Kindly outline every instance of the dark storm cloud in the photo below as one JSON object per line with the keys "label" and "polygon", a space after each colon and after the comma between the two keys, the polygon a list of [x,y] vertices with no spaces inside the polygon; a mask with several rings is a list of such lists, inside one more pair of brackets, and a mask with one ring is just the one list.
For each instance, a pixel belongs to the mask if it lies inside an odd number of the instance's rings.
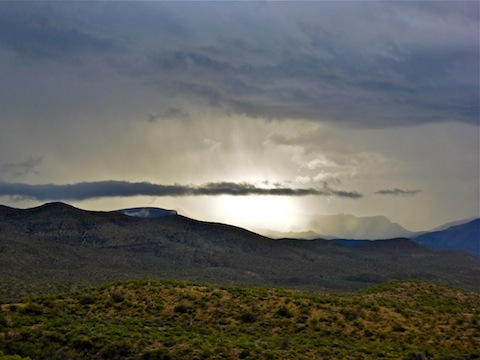
{"label": "dark storm cloud", "polygon": [[[114,41],[90,34],[86,31],[67,25],[61,18],[61,14],[51,13],[39,3],[29,7],[25,4],[10,4],[2,3],[0,7],[0,43],[20,56],[34,60],[38,60],[42,58],[59,59],[91,53],[99,53],[116,52],[121,49]],[[35,9],[39,11],[35,16],[29,12]]]}
{"label": "dark storm cloud", "polygon": [[[456,63],[471,71],[474,77],[479,74],[475,67],[478,56],[474,48],[470,51],[449,53],[411,54],[400,65],[391,60],[376,59],[369,63],[341,63],[342,59],[339,55],[328,61],[309,59],[303,55],[292,54],[290,59],[282,60],[264,67],[253,64],[235,69],[211,60],[208,66],[194,62],[185,71],[194,76],[180,83],[172,83],[173,88],[189,93],[230,110],[253,117],[262,117],[274,119],[302,119],[332,121],[356,126],[383,127],[410,125],[439,121],[456,120],[476,124],[478,111],[478,84],[474,82],[466,83],[449,77],[450,68]],[[356,54],[351,54],[351,58],[362,59]]]}
{"label": "dark storm cloud", "polygon": [[[390,29],[378,19],[370,23],[372,29],[388,30],[387,35],[357,40],[354,31],[362,32],[365,13],[355,5],[350,6],[360,11],[356,20],[334,12],[340,21],[352,21],[345,28],[346,34],[338,35],[339,29],[309,23],[309,19],[297,19],[297,25],[290,29],[299,32],[295,40],[286,39],[284,48],[275,43],[274,31],[283,33],[274,20],[264,28],[272,33],[272,43],[260,44],[260,39],[249,38],[250,48],[242,41],[225,41],[209,47],[194,45],[181,49],[159,51],[151,60],[152,69],[158,74],[163,74],[161,85],[169,84],[168,89],[207,100],[210,104],[253,117],[262,117],[274,119],[298,118],[329,121],[361,127],[390,127],[442,121],[458,121],[478,124],[478,64],[479,56],[477,20],[465,12],[458,11],[445,22],[444,3],[437,12],[434,5],[417,9],[415,5],[399,7],[395,17],[391,12],[397,5],[390,7],[367,5],[379,15],[388,15],[393,19]],[[312,13],[331,10],[331,5],[311,4]],[[269,4],[274,12],[289,6]],[[440,41],[443,32],[452,32],[451,38]],[[465,15],[472,26],[462,24]],[[473,12],[479,5],[470,4]],[[302,7],[292,8],[293,14]],[[428,16],[424,21],[421,17],[426,12]],[[456,31],[456,25],[465,32]],[[254,28],[261,26],[255,22]],[[395,34],[395,24],[399,27]]]}
{"label": "dark storm cloud", "polygon": [[409,196],[413,196],[421,192],[421,190],[404,190],[396,188],[394,189],[388,189],[376,191],[375,194],[380,195],[385,195],[400,196],[404,197]]}
{"label": "dark storm cloud", "polygon": [[[99,70],[103,76],[114,73],[120,78],[134,81],[135,86],[152,90],[162,99],[174,99],[184,103],[199,103],[255,118],[324,121],[351,127],[372,128],[409,126],[435,122],[455,121],[477,125],[479,108],[479,35],[478,2],[430,2],[423,4],[416,2],[269,2],[265,3],[249,2],[233,3],[207,2],[95,3],[24,3],[19,5],[9,2],[0,4],[0,44],[22,56],[32,59],[45,58],[57,60],[86,55],[111,55]],[[151,114],[152,120],[166,114]]]}
{"label": "dark storm cloud", "polygon": [[0,196],[15,196],[35,199],[40,201],[51,200],[83,200],[108,197],[153,196],[207,196],[230,195],[237,196],[260,195],[287,196],[331,196],[343,198],[357,199],[363,196],[359,193],[331,189],[325,184],[323,189],[274,187],[275,188],[261,188],[249,183],[234,183],[230,182],[208,183],[200,186],[186,185],[164,185],[145,182],[102,181],[98,182],[86,182],[64,185],[56,185],[52,184],[36,185],[17,183],[0,182]]}

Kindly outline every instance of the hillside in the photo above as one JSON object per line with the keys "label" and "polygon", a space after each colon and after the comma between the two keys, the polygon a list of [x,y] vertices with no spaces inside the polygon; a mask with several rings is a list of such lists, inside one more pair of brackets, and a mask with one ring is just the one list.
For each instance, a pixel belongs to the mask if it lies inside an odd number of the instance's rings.
{"label": "hillside", "polygon": [[0,305],[0,353],[38,359],[145,359],[340,359],[473,359],[480,357],[480,302],[477,294],[453,288],[418,281],[396,282],[353,294],[311,293],[278,289],[225,287],[174,282],[130,281],[112,283],[67,294],[32,298],[19,302]]}
{"label": "hillside", "polygon": [[439,251],[429,249],[406,239],[368,242],[364,246],[352,247],[320,239],[311,241],[291,239],[274,240],[234,226],[197,221],[178,215],[166,216],[152,219],[127,216],[117,212],[94,212],[81,210],[61,203],[51,203],[35,208],[22,210],[5,207],[0,208],[0,298],[10,300],[33,294],[46,294],[121,279],[169,279],[199,281],[225,285],[279,286],[298,289],[352,291],[393,280],[420,279],[457,286],[477,291],[480,274],[478,259],[461,252]]}
{"label": "hillside", "polygon": [[480,257],[480,219],[476,219],[466,223],[449,227],[445,230],[430,232],[419,236],[415,238],[415,241],[426,246],[436,249],[448,250],[455,249],[462,250],[476,257]]}

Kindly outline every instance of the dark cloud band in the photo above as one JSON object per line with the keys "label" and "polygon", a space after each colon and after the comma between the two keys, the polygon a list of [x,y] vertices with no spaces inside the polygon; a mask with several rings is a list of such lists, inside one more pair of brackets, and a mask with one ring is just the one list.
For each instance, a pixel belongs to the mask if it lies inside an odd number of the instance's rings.
{"label": "dark cloud band", "polygon": [[60,185],[51,184],[33,185],[29,184],[0,182],[0,196],[18,196],[42,200],[84,200],[96,198],[109,197],[152,196],[206,196],[229,195],[237,196],[260,195],[287,196],[331,196],[343,198],[357,199],[363,196],[359,193],[332,189],[325,185],[322,189],[306,188],[293,188],[281,187],[261,188],[249,183],[241,183],[225,182],[209,183],[199,186],[173,184],[175,185],[164,185],[145,182],[101,181],[99,182],[84,182],[72,184]]}

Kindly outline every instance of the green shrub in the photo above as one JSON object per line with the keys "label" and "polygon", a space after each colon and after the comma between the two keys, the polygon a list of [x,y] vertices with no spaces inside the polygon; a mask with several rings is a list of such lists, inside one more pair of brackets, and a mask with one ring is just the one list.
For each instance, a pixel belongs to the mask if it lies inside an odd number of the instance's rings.
{"label": "green shrub", "polygon": [[344,316],[346,321],[353,321],[357,319],[360,315],[360,312],[357,310],[346,309],[342,309],[341,312]]}
{"label": "green shrub", "polygon": [[25,314],[35,315],[39,315],[43,314],[43,310],[41,306],[35,303],[29,303],[20,311]]}
{"label": "green shrub", "polygon": [[179,304],[181,305],[177,305],[174,309],[175,314],[176,313],[185,314],[189,314],[194,312],[194,308],[191,306],[190,306],[183,304]]}
{"label": "green shrub", "polygon": [[0,360],[31,360],[31,358],[29,357],[22,357],[19,355],[4,355],[4,354],[0,352]]}
{"label": "green shrub", "polygon": [[250,356],[250,351],[247,349],[243,349],[241,353],[240,352],[239,357],[240,359],[244,359]]}
{"label": "green shrub", "polygon": [[91,340],[88,336],[82,335],[76,337],[72,340],[72,344],[75,349],[84,350],[89,350],[93,348],[93,344]]}
{"label": "green shrub", "polygon": [[[94,303],[95,301],[95,297],[93,295],[89,294],[86,294],[88,295],[84,295],[80,300],[80,303],[83,305],[89,305]],[[112,296],[112,301],[113,299],[113,294]]]}
{"label": "green shrub", "polygon": [[147,360],[169,360],[173,359],[171,353],[168,349],[162,348],[161,349],[157,349],[146,353],[142,356],[142,359]]}
{"label": "green shrub", "polygon": [[121,341],[114,342],[104,347],[100,353],[101,357],[105,359],[123,359],[133,354],[134,352],[134,347],[130,343],[125,340],[119,340]]}
{"label": "green shrub", "polygon": [[120,303],[124,301],[125,299],[124,295],[118,292],[114,292],[111,294],[111,298],[114,303]]}
{"label": "green shrub", "polygon": [[7,328],[7,321],[4,315],[2,314],[0,314],[0,331],[2,331]]}
{"label": "green shrub", "polygon": [[281,306],[275,313],[275,315],[278,317],[282,317],[289,318],[293,317],[293,315],[291,311],[290,311],[288,307],[284,306]]}
{"label": "green shrub", "polygon": [[253,323],[257,321],[257,317],[255,313],[248,311],[244,311],[240,316],[240,320],[244,323]]}

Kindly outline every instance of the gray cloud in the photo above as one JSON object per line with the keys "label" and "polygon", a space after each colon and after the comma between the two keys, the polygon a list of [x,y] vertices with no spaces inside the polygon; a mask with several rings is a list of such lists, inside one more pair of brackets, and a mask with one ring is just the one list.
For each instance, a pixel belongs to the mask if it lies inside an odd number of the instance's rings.
{"label": "gray cloud", "polygon": [[163,120],[168,119],[173,119],[186,120],[190,119],[190,115],[189,113],[178,108],[169,107],[164,111],[160,113],[154,114],[149,114],[147,120],[149,122],[154,122]]}
{"label": "gray cloud", "polygon": [[[271,20],[263,33],[272,34],[271,43],[264,43],[262,36],[240,39],[247,34],[232,32],[237,39],[225,39],[207,47],[193,44],[171,50],[163,49],[151,58],[151,66],[156,75],[162,74],[158,86],[169,91],[206,100],[209,104],[249,116],[273,119],[306,119],[316,121],[326,121],[357,127],[394,127],[446,121],[456,121],[477,124],[478,104],[478,23],[465,11],[457,11],[455,4],[424,7],[368,4],[368,8],[376,14],[374,22],[365,11],[350,3],[347,9],[343,3],[336,6],[320,4],[292,8],[284,4],[268,4],[257,16],[249,14],[253,29],[260,28],[260,13],[268,8],[272,11]],[[283,23],[281,29],[278,16],[288,9],[292,11],[292,22]],[[342,34],[331,22],[328,14],[344,24]],[[325,20],[314,24],[305,9]],[[471,7],[471,11],[478,10],[478,5],[461,3],[458,8]],[[286,37],[282,45],[275,41],[280,34]],[[453,15],[446,16],[445,7],[451,7]],[[349,18],[350,12],[355,12],[356,18]],[[383,15],[390,23],[379,20]]]}
{"label": "gray cloud", "polygon": [[435,122],[456,121],[478,125],[479,68],[478,2],[433,2],[423,6],[415,2],[397,3],[345,3],[311,2],[293,5],[288,3],[230,3],[228,7],[218,3],[148,3],[135,6],[121,3],[99,4],[16,4],[8,2],[0,5],[0,44],[20,55],[34,60],[44,58],[58,60],[75,58],[90,54],[113,54],[100,70],[105,77],[112,68],[121,79],[134,79],[139,86],[155,88],[159,95],[186,101],[200,100],[229,112],[270,119],[306,119],[362,128],[400,127]]}
{"label": "gray cloud", "polygon": [[[362,127],[392,127],[453,120],[476,124],[478,111],[478,84],[472,81],[465,82],[460,73],[458,79],[450,74],[452,66],[470,70],[474,74],[478,74],[475,65],[478,59],[478,49],[468,49],[419,51],[410,54],[400,63],[396,60],[378,58],[362,64],[360,55],[353,53],[348,55],[340,54],[329,60],[320,60],[313,55],[291,54],[289,60],[275,59],[267,67],[253,63],[235,67],[206,56],[201,56],[193,62],[191,53],[188,58],[190,63],[180,62],[174,69],[183,73],[180,81],[173,76],[169,88],[183,94],[189,94],[205,100],[210,104],[253,117],[261,117],[273,119],[295,119],[320,120]],[[343,56],[350,56],[360,61],[342,64]],[[169,67],[160,69],[163,73],[173,69]],[[173,53],[171,63],[176,60]]]}
{"label": "gray cloud", "polygon": [[7,175],[13,176],[14,177],[18,177],[26,175],[30,173],[36,173],[38,172],[34,169],[39,166],[43,159],[43,157],[31,157],[26,160],[20,162],[12,163],[7,163],[3,164],[0,168],[0,173]]}
{"label": "gray cloud", "polygon": [[[42,58],[53,59],[63,59],[90,53],[102,53],[117,52],[122,48],[113,40],[103,38],[95,34],[89,33],[87,29],[79,29],[65,21],[64,14],[57,8],[44,7],[39,4],[8,4],[2,3],[0,7],[0,43],[12,50],[21,57],[37,60]],[[32,11],[37,13],[33,16]]]}
{"label": "gray cloud", "polygon": [[343,198],[357,199],[362,197],[361,193],[331,189],[325,184],[323,189],[305,188],[295,188],[279,187],[261,188],[249,183],[236,183],[228,182],[208,183],[200,186],[186,185],[164,185],[145,182],[101,181],[99,182],[86,182],[63,185],[46,184],[42,185],[32,185],[28,184],[0,182],[0,196],[17,196],[35,199],[40,201],[57,200],[83,200],[106,197],[153,196],[206,196],[229,195],[237,196],[260,195],[287,196],[333,196]]}
{"label": "gray cloud", "polygon": [[394,189],[388,189],[376,191],[375,194],[382,195],[402,196],[403,197],[409,196],[413,196],[421,192],[421,190],[404,190],[396,188]]}

